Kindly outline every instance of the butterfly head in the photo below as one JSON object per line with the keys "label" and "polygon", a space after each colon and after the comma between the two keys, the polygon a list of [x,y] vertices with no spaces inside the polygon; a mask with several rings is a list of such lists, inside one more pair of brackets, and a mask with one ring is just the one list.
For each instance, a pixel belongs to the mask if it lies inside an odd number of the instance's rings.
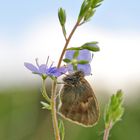
{"label": "butterfly head", "polygon": [[73,73],[68,75],[65,77],[63,79],[64,82],[69,85],[77,85],[84,77],[84,72],[82,71],[77,71]]}

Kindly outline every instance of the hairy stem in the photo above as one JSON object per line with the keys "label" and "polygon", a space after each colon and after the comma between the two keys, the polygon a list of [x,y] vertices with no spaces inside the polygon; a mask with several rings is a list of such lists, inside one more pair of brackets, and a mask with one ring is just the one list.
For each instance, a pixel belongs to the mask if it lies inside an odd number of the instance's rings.
{"label": "hairy stem", "polygon": [[108,127],[105,128],[104,133],[103,140],[108,140],[110,129],[111,131],[112,126],[112,122],[110,122],[108,126]]}
{"label": "hairy stem", "polygon": [[[55,140],[60,140],[60,135],[58,125],[57,115],[56,106],[56,81],[53,81],[52,86],[51,102],[52,108],[51,113],[52,111],[52,119],[53,125],[55,136]],[[60,56],[60,58],[58,62],[57,68],[59,68],[61,65],[62,60],[64,56],[66,50],[73,35],[75,31],[79,25],[80,21],[77,21],[70,34],[66,40],[66,42],[62,51],[62,52]]]}

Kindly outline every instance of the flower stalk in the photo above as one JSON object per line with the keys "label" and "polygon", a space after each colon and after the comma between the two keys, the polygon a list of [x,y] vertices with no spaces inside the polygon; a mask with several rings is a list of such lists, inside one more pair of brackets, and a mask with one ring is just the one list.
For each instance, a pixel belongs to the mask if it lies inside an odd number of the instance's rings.
{"label": "flower stalk", "polygon": [[45,83],[45,79],[43,79],[42,84],[42,95],[46,100],[46,102],[47,100],[50,104],[51,100],[48,95],[46,89]]}
{"label": "flower stalk", "polygon": [[56,106],[56,81],[53,81],[52,86],[51,100],[51,104],[52,110],[51,108],[52,119],[54,131],[55,136],[55,140],[61,140],[60,137],[60,135],[58,125],[57,115]]}

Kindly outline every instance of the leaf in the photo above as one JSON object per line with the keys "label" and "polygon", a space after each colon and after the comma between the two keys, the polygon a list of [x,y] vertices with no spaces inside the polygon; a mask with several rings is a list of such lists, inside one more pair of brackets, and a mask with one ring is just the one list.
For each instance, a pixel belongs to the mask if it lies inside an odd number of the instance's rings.
{"label": "leaf", "polygon": [[78,64],[88,64],[90,62],[85,60],[80,60],[79,62],[78,60]]}
{"label": "leaf", "polygon": [[83,50],[79,47],[70,47],[72,48],[68,48],[67,50]]}
{"label": "leaf", "polygon": [[87,0],[84,0],[81,6],[78,18],[79,21],[84,17],[85,13],[88,9],[89,8],[89,4],[88,4]]}
{"label": "leaf", "polygon": [[100,49],[97,44],[99,42],[90,42],[86,43],[80,47],[83,49],[85,49],[95,52],[100,50]]}
{"label": "leaf", "polygon": [[91,8],[89,11],[88,10],[84,18],[84,22],[85,22],[89,21],[92,16],[94,15],[95,11],[94,12]]}
{"label": "leaf", "polygon": [[66,58],[62,60],[66,63],[70,63],[72,61],[70,59]]}
{"label": "leaf", "polygon": [[80,51],[76,50],[73,55],[73,59],[76,59],[78,57],[79,53],[79,52]]}
{"label": "leaf", "polygon": [[105,127],[107,128],[111,121],[114,125],[117,121],[121,120],[121,118],[124,112],[124,107],[122,106],[123,100],[123,94],[121,90],[118,90],[116,94],[112,95],[106,108],[105,109],[105,114],[104,118],[105,122]]}
{"label": "leaf", "polygon": [[100,51],[100,48],[97,46],[84,46],[80,48],[84,49],[88,49],[87,50],[95,52]]}
{"label": "leaf", "polygon": [[66,13],[64,9],[63,8],[59,8],[58,13],[59,22],[60,22],[65,39],[66,37],[66,31],[65,27],[66,19]]}
{"label": "leaf", "polygon": [[61,26],[64,26],[66,21],[66,13],[64,9],[63,8],[59,8],[58,12],[58,16]]}
{"label": "leaf", "polygon": [[86,21],[90,21],[89,20],[94,14],[96,10],[96,8],[100,6],[102,1],[104,0],[84,0],[81,6],[78,18],[79,21],[82,21],[80,25],[83,23],[88,22]]}
{"label": "leaf", "polygon": [[58,125],[61,136],[61,139],[64,140],[65,132],[64,124],[62,120],[59,120],[59,124]]}
{"label": "leaf", "polygon": [[100,49],[97,44],[99,43],[94,41],[93,42],[89,42],[84,44],[80,47],[73,47],[66,49],[69,50],[82,50],[87,49],[87,50],[95,52],[100,51]]}
{"label": "leaf", "polygon": [[41,101],[40,103],[41,103],[43,107],[42,108],[42,109],[46,109],[51,110],[51,105],[45,102]]}

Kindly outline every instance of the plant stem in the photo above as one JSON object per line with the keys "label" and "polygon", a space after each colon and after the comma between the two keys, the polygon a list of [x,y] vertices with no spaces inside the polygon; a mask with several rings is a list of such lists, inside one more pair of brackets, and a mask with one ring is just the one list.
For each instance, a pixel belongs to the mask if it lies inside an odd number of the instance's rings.
{"label": "plant stem", "polygon": [[[51,100],[52,110],[51,109],[52,115],[52,119],[53,125],[55,136],[55,140],[60,140],[60,135],[58,125],[57,115],[56,106],[56,81],[53,81],[52,86]],[[66,40],[66,42],[63,49],[61,54],[60,57],[59,61],[58,62],[57,68],[59,68],[61,65],[62,60],[66,50],[72,37],[72,36],[74,33],[76,29],[79,25],[80,21],[77,21],[70,34]]]}
{"label": "plant stem", "polygon": [[52,92],[51,99],[51,103],[52,111],[51,109],[52,117],[53,125],[55,136],[55,140],[60,140],[60,135],[58,125],[57,115],[56,106],[56,97],[55,99],[56,93],[56,81],[53,81],[52,86]]}
{"label": "plant stem", "polygon": [[110,122],[108,126],[108,127],[105,128],[104,133],[103,140],[108,140],[110,129],[111,131],[112,126],[112,122]]}
{"label": "plant stem", "polygon": [[45,80],[43,78],[42,85],[42,95],[46,100],[46,102],[47,100],[50,104],[51,100],[48,96],[46,90],[45,84]]}
{"label": "plant stem", "polygon": [[66,27],[62,26],[63,36],[64,34],[65,41],[67,41],[66,33],[65,28]]}
{"label": "plant stem", "polygon": [[57,67],[59,68],[60,66],[64,55],[69,43],[75,31],[79,25],[80,21],[77,21],[70,34],[67,39],[61,54],[60,57],[60,59],[59,59]]}

